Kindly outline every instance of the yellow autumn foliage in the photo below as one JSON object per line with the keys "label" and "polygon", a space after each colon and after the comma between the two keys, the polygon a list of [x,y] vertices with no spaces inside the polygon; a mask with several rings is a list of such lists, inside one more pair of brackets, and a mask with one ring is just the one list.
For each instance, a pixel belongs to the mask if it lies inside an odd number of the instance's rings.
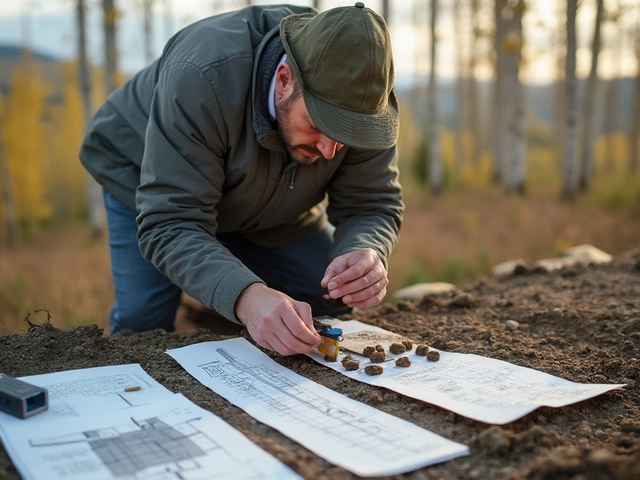
{"label": "yellow autumn foliage", "polygon": [[50,161],[48,167],[48,176],[50,187],[50,200],[58,218],[70,218],[77,217],[84,210],[86,177],[85,172],[78,158],[78,154],[84,133],[84,124],[82,100],[77,81],[78,75],[76,63],[67,62],[59,66],[63,80],[61,102],[48,106],[50,121],[47,125],[47,137],[51,139],[50,144]]}
{"label": "yellow autumn foliage", "polygon": [[15,69],[12,79],[12,89],[3,106],[3,115],[6,150],[11,176],[17,220],[26,228],[32,228],[42,221],[51,219],[52,209],[47,199],[48,187],[44,173],[47,169],[49,157],[46,142],[46,131],[44,126],[45,102],[48,93],[47,88],[40,80],[40,67],[27,54],[19,67]]}

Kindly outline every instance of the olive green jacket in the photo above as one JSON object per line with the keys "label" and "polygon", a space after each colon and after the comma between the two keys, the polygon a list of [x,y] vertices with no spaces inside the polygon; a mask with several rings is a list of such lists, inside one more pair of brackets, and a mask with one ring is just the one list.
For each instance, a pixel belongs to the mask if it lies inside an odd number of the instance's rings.
{"label": "olive green jacket", "polygon": [[[267,45],[278,37],[279,20],[290,14],[312,11],[308,8],[291,6],[265,7],[256,6],[198,21],[175,35],[168,43],[159,59],[110,95],[91,122],[80,153],[82,163],[104,188],[138,214],[138,239],[142,255],[185,292],[231,320],[238,321],[233,310],[238,296],[247,286],[260,280],[215,239],[217,233],[237,232],[263,247],[281,246],[321,230],[328,218],[336,228],[332,258],[368,246],[376,251],[386,264],[397,239],[403,210],[395,150],[365,151],[344,147],[329,161],[322,159],[310,165],[301,165],[289,158],[276,128],[268,120],[266,90],[275,70],[275,62],[267,76],[259,61]],[[320,205],[327,195],[326,215]]]}

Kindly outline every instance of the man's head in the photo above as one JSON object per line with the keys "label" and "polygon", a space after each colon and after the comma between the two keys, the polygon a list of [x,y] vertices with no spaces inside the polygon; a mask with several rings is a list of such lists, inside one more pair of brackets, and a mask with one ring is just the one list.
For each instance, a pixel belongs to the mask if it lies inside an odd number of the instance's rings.
{"label": "man's head", "polygon": [[325,135],[317,128],[310,116],[304,102],[300,86],[296,81],[290,65],[286,62],[279,65],[276,72],[275,98],[276,120],[287,151],[293,159],[303,164],[313,163],[322,157],[329,160],[344,146],[336,142]]}
{"label": "man's head", "polygon": [[[358,1],[354,7],[341,7],[328,10],[315,16],[306,14],[289,16],[281,21],[280,32],[287,56],[287,62],[304,99],[303,111],[308,116],[309,124],[328,139],[332,140],[336,149],[343,144],[362,149],[378,149],[389,148],[396,143],[398,132],[398,109],[397,100],[393,91],[394,71],[389,35],[384,19]],[[290,116],[288,120],[299,120]],[[295,99],[291,107],[295,108]]]}

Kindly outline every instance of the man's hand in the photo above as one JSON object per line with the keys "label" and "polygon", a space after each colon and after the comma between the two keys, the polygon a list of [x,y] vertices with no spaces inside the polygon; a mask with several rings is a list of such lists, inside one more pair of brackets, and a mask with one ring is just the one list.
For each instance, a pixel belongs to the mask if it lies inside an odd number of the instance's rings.
{"label": "man's hand", "polygon": [[263,347],[277,352],[283,355],[290,355],[298,353],[309,353],[313,347],[319,345],[322,340],[320,336],[313,327],[311,308],[307,303],[296,301],[284,294],[259,283],[255,283],[248,286],[239,296],[235,308],[236,315],[247,327],[249,333],[256,343]]}
{"label": "man's hand", "polygon": [[351,307],[364,308],[374,306],[380,303],[385,296],[388,283],[387,272],[377,253],[373,249],[366,248],[350,252],[334,259],[325,271],[325,275],[321,282],[322,286],[328,288],[329,294],[324,298],[342,298],[343,303]]}

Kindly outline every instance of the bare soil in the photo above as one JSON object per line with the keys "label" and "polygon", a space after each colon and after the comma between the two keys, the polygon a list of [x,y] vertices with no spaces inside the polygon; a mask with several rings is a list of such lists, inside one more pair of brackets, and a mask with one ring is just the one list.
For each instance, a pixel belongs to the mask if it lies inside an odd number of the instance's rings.
{"label": "bare soil", "polygon": [[[486,279],[452,293],[427,297],[418,302],[385,303],[373,309],[356,312],[352,317],[402,335],[417,343],[448,351],[479,354],[546,372],[575,382],[594,383],[627,383],[626,387],[568,407],[538,409],[520,420],[500,427],[469,420],[445,410],[378,387],[360,383],[327,368],[302,355],[284,357],[271,353],[271,357],[286,367],[336,391],[471,447],[471,455],[395,477],[399,479],[619,479],[638,480],[640,474],[640,249],[617,256],[610,264],[566,269],[550,273],[531,272],[503,279]],[[201,321],[201,330],[172,334],[160,331],[137,334],[126,332],[108,338],[96,325],[60,330],[47,323],[31,326],[27,332],[0,337],[0,371],[18,376],[113,364],[140,363],[147,372],[172,391],[181,393],[205,409],[212,411],[307,479],[349,479],[357,477],[323,460],[271,428],[255,420],[193,379],[164,351],[168,349],[234,335],[247,335],[228,324],[211,324]],[[5,451],[0,447],[0,478],[20,478]],[[453,300],[462,292],[470,297],[463,307]]]}

